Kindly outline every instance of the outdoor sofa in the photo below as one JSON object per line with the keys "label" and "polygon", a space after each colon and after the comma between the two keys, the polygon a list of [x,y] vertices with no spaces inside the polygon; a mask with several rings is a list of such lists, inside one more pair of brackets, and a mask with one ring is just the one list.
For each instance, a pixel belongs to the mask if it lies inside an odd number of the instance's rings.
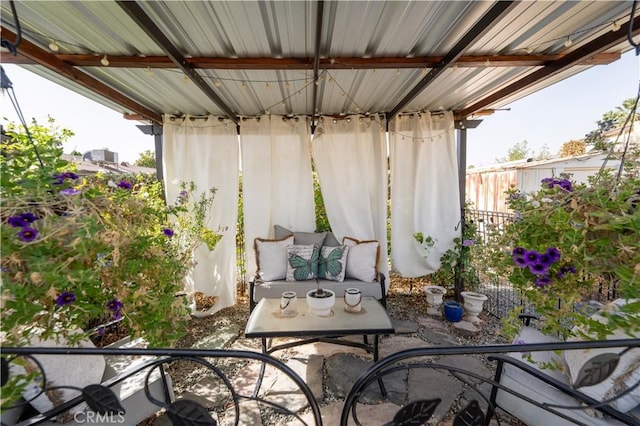
{"label": "outdoor sofa", "polygon": [[[334,291],[336,297],[343,297],[347,288],[358,288],[364,296],[371,296],[378,300],[386,307],[387,283],[384,275],[377,270],[380,257],[380,244],[373,240],[364,241],[345,236],[341,244],[331,232],[304,232],[292,231],[280,226],[274,226],[275,239],[255,238],[254,247],[258,267],[255,275],[249,282],[251,312],[262,298],[280,298],[283,292],[294,291],[299,299],[306,297],[307,292],[319,287]],[[310,268],[315,248],[318,264],[319,275],[311,270],[305,275],[304,265],[296,272],[289,261],[293,254],[309,261]]]}

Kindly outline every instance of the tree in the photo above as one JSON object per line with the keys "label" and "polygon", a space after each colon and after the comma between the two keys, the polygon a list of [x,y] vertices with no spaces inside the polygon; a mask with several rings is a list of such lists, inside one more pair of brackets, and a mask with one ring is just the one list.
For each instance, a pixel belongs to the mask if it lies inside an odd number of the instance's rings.
{"label": "tree", "polygon": [[524,141],[515,144],[510,148],[508,149],[506,157],[496,158],[496,162],[501,163],[519,160],[525,159],[529,156],[530,151],[528,147],[528,143],[525,139]]}
{"label": "tree", "polygon": [[563,144],[560,149],[558,155],[560,157],[569,157],[586,153],[586,144],[584,141],[576,140],[572,140]]}
{"label": "tree", "polygon": [[77,156],[82,156],[82,153],[79,151],[74,149],[70,154],[70,155]]}
{"label": "tree", "polygon": [[544,160],[551,159],[552,155],[547,144],[544,144],[540,150],[539,152],[535,153],[534,158],[536,160]]}
{"label": "tree", "polygon": [[145,150],[145,151],[141,153],[139,157],[135,162],[134,164],[137,166],[145,167],[154,168],[156,167],[156,163],[155,152],[154,152],[150,150]]}
{"label": "tree", "polygon": [[[605,133],[610,130],[624,125],[627,119],[634,109],[636,101],[634,97],[626,100],[619,106],[615,110],[611,110],[604,113],[601,120],[597,121],[598,128],[585,135],[585,141],[587,145],[591,145],[594,150],[608,150],[611,146],[611,142],[607,140]],[[635,112],[634,122],[638,117],[637,111]]]}

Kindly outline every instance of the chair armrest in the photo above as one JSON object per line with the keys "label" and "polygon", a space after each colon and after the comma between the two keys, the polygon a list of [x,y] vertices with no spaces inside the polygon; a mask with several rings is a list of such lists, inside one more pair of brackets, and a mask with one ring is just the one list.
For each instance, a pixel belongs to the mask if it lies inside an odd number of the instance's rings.
{"label": "chair armrest", "polygon": [[387,309],[387,303],[386,297],[387,299],[386,291],[386,287],[385,282],[386,278],[384,274],[383,273],[379,273],[379,280],[381,288],[381,299],[380,301],[384,308]]}
{"label": "chair armrest", "polygon": [[255,288],[256,282],[258,278],[257,276],[253,276],[249,281],[249,301],[250,313],[253,311],[256,305],[255,300],[254,302]]}
{"label": "chair armrest", "polygon": [[518,315],[518,317],[522,322],[524,326],[529,326],[532,319],[534,320],[538,320],[540,319],[540,315],[533,313],[523,313]]}
{"label": "chair armrest", "polygon": [[[503,373],[504,364],[508,364],[525,372],[533,377],[558,390],[574,398],[579,402],[608,415],[627,424],[633,424],[637,419],[619,411],[607,404],[603,404],[599,401],[546,374],[540,370],[533,364],[519,360],[508,355],[500,354],[488,356],[489,361],[497,361],[498,363],[494,377],[494,381],[499,384],[500,378]],[[498,388],[495,384],[492,387],[490,402],[495,405]],[[538,405],[544,408],[547,404],[541,401]],[[517,392],[516,388],[511,390]],[[521,385],[526,386],[526,382]]]}

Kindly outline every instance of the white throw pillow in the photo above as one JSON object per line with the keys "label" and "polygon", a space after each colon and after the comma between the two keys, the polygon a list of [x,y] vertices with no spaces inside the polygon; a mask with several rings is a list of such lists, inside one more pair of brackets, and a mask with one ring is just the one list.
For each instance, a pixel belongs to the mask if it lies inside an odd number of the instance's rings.
{"label": "white throw pillow", "polygon": [[341,246],[335,247],[329,246],[325,246],[321,248],[318,266],[318,278],[323,279],[340,282],[343,282],[345,277],[346,271],[347,258],[349,250],[349,246]]}
{"label": "white throw pillow", "polygon": [[[91,384],[100,384],[105,370],[106,362],[102,355],[34,355],[44,371],[46,379],[45,389],[61,386],[71,386],[82,389]],[[22,395],[38,412],[44,413],[63,403],[79,396],[81,392],[64,387],[53,389],[41,394],[37,398],[33,399],[40,392],[42,380],[40,379],[27,385]],[[69,347],[68,343],[61,341],[57,343],[53,339],[41,340],[35,336],[31,338],[30,345],[36,347]],[[74,413],[82,412],[87,408],[85,403],[81,403],[58,416],[58,421],[62,423],[72,420]],[[95,348],[94,344],[88,338],[79,342],[75,347],[86,348]],[[12,366],[12,370],[19,374],[25,370],[22,366]],[[40,371],[35,363],[29,360],[31,370]]]}
{"label": "white throw pillow", "polygon": [[254,247],[256,254],[258,276],[264,281],[282,280],[286,278],[287,270],[287,246],[292,245],[295,237],[292,235],[280,240],[270,240],[258,238],[254,239]]}
{"label": "white throw pillow", "polygon": [[318,268],[319,249],[314,245],[291,245],[287,247],[287,264],[286,281],[300,281],[309,280],[317,278]]}
{"label": "white throw pillow", "polygon": [[377,268],[380,248],[378,241],[373,240],[369,241],[362,241],[349,237],[343,237],[343,245],[350,247],[347,256],[346,274],[346,278],[351,278],[366,282],[372,282],[377,280],[378,274]]}

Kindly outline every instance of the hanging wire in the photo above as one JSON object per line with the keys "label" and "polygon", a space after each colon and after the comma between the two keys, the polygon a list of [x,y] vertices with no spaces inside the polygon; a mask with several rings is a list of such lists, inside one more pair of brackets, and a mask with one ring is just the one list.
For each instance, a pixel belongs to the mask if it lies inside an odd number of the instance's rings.
{"label": "hanging wire", "polygon": [[636,55],[640,55],[640,45],[634,41],[632,37],[633,29],[633,22],[635,15],[637,4],[637,0],[634,0],[632,6],[629,24],[628,27],[627,37],[628,41],[635,49]]}
{"label": "hanging wire", "polygon": [[14,16],[14,20],[16,31],[16,39],[13,43],[8,40],[4,38],[1,38],[0,45],[8,50],[15,56],[17,53],[17,48],[21,42],[22,36],[22,32],[15,5],[13,0],[11,0],[10,4],[13,16]]}
{"label": "hanging wire", "polygon": [[13,85],[6,74],[3,67],[0,65],[1,83],[2,89],[6,91],[20,121],[24,129],[28,139],[35,153],[41,168],[44,168],[44,164],[41,158],[28,127],[25,119],[18,102],[15,93],[13,89]]}
{"label": "hanging wire", "polygon": [[640,84],[639,87],[634,104],[623,125],[621,132],[626,128],[627,124],[629,125],[627,136],[621,156],[620,163],[616,177],[616,186],[619,182],[623,171],[626,155],[628,151],[630,144],[633,127],[636,117],[637,113],[637,109],[640,98]]}

